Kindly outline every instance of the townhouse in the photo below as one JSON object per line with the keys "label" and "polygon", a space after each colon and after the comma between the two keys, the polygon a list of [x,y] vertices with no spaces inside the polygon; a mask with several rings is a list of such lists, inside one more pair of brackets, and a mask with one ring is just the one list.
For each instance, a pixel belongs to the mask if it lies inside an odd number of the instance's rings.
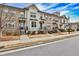
{"label": "townhouse", "polygon": [[70,23],[70,28],[74,30],[75,31],[79,31],[79,22],[70,22],[69,25]]}
{"label": "townhouse", "polygon": [[52,14],[51,14],[44,12],[40,11],[34,4],[29,6],[30,7],[23,8],[19,8],[11,6],[5,5],[0,4],[0,31],[1,29],[0,33],[3,35],[15,35],[22,34],[37,33],[47,33],[52,31],[55,32],[53,31],[58,31],[60,29],[66,29],[67,25],[68,27],[69,18],[64,15],[62,16],[60,16],[60,12],[56,12]]}
{"label": "townhouse", "polygon": [[69,22],[70,24],[69,19],[70,19],[69,16],[62,15],[61,17],[60,15],[60,20],[59,24],[60,22],[60,27],[61,29],[65,29],[65,30],[69,28]]}

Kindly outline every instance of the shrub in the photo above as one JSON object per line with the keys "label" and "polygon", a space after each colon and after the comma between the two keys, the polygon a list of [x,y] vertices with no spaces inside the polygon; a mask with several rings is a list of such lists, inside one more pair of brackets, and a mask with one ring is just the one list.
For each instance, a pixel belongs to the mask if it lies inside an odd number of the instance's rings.
{"label": "shrub", "polygon": [[74,29],[67,29],[67,32],[74,32]]}
{"label": "shrub", "polygon": [[13,34],[15,35],[13,36],[17,36],[21,35],[17,32]]}
{"label": "shrub", "polygon": [[63,32],[67,32],[66,31],[65,29],[59,29],[59,31]]}
{"label": "shrub", "polygon": [[5,48],[4,46],[0,46],[0,49]]}
{"label": "shrub", "polygon": [[53,30],[52,33],[57,33],[57,30]]}
{"label": "shrub", "polygon": [[12,33],[10,32],[6,32],[6,35],[12,35]]}
{"label": "shrub", "polygon": [[52,31],[48,31],[49,34],[52,34],[54,32]]}
{"label": "shrub", "polygon": [[34,31],[30,33],[33,35],[36,34],[36,31]]}
{"label": "shrub", "polygon": [[31,34],[31,31],[28,31],[27,34]]}
{"label": "shrub", "polygon": [[44,34],[44,31],[38,31],[38,34]]}
{"label": "shrub", "polygon": [[79,29],[76,30],[79,31]]}

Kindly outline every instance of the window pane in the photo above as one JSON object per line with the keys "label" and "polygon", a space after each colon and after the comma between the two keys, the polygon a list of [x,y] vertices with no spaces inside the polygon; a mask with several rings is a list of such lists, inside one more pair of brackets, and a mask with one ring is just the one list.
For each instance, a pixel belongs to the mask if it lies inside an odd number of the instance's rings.
{"label": "window pane", "polygon": [[36,22],[33,22],[31,23],[32,27],[36,27]]}

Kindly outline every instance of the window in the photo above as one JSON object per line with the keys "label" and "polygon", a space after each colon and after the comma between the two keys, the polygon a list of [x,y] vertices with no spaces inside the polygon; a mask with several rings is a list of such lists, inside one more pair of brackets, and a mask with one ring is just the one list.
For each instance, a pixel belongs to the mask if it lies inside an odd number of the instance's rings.
{"label": "window", "polygon": [[42,16],[40,16],[40,19],[42,19]]}
{"label": "window", "polygon": [[32,18],[36,18],[36,15],[31,15]]}
{"label": "window", "polygon": [[63,22],[65,23],[66,22],[64,18]]}
{"label": "window", "polygon": [[24,17],[24,13],[22,12],[20,12],[19,17]]}
{"label": "window", "polygon": [[21,30],[25,29],[23,28],[25,27],[20,27]]}
{"label": "window", "polygon": [[8,23],[6,25],[7,28],[14,28],[14,24]]}
{"label": "window", "polygon": [[32,27],[36,27],[36,22],[33,22],[31,23]]}
{"label": "window", "polygon": [[48,16],[46,14],[45,18],[48,20]]}
{"label": "window", "polygon": [[31,14],[37,14],[35,12],[31,12]]}
{"label": "window", "polygon": [[36,13],[35,12],[31,12],[31,16],[30,14],[31,18],[36,18]]}
{"label": "window", "polygon": [[8,24],[9,28],[13,27],[12,26],[12,24]]}
{"label": "window", "polygon": [[51,20],[51,18],[48,19]]}
{"label": "window", "polygon": [[7,20],[6,23],[6,27],[9,28],[14,28],[15,27],[15,23],[14,20]]}

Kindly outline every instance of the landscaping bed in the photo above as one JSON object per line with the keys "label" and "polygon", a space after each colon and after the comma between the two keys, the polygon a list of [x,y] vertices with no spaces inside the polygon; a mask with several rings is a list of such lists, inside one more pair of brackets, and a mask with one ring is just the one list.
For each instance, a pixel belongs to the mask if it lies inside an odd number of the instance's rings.
{"label": "landscaping bed", "polygon": [[1,38],[0,36],[0,41],[8,41],[13,40],[17,40],[21,37],[19,36],[2,36]]}

